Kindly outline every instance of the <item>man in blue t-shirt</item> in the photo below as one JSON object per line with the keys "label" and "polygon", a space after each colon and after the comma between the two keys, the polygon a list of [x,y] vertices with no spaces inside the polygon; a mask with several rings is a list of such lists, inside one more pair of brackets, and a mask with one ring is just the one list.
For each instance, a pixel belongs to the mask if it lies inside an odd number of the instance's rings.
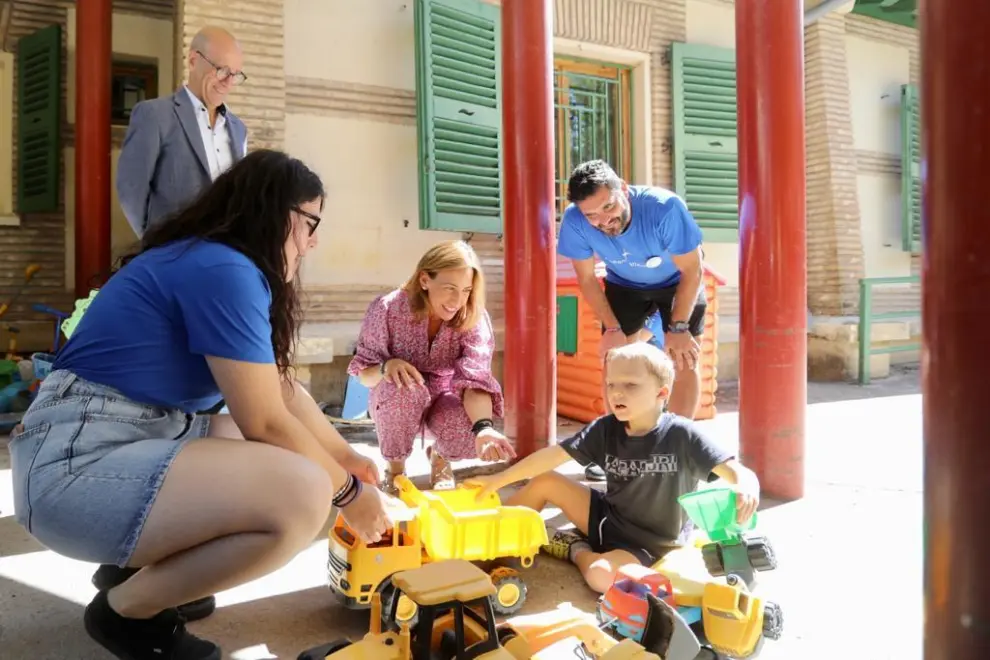
{"label": "man in blue t-shirt", "polygon": [[[692,420],[700,398],[699,341],[704,329],[706,307],[701,249],[702,232],[682,200],[672,192],[658,187],[630,186],[603,160],[593,160],[580,165],[573,171],[568,184],[568,199],[571,203],[564,212],[558,239],[557,253],[572,260],[582,295],[603,323],[602,356],[612,347],[648,338],[651,333],[643,331],[652,315],[659,313],[663,332],[662,345],[675,363],[676,378],[668,410]],[[604,291],[596,279],[594,269],[596,257],[607,266]]]}

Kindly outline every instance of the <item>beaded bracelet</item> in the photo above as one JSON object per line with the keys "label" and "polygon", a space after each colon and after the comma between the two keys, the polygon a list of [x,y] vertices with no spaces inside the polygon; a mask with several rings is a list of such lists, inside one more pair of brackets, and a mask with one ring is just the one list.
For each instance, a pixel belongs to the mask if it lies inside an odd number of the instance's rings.
{"label": "beaded bracelet", "polygon": [[335,494],[332,501],[333,505],[339,508],[345,507],[354,501],[361,494],[363,485],[361,481],[355,478],[353,474],[349,474],[346,482]]}

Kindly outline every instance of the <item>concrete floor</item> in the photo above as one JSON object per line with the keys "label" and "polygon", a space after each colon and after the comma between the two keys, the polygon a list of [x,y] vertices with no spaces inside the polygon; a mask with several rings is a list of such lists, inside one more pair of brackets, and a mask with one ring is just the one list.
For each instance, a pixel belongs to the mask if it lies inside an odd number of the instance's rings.
{"label": "concrete floor", "polygon": [[[807,490],[805,499],[790,504],[763,503],[759,528],[772,540],[780,563],[779,570],[762,576],[759,592],[782,605],[785,620],[784,639],[767,643],[761,657],[767,660],[806,660],[844,658],[871,660],[920,660],[922,612],[922,467],[921,395],[917,370],[902,370],[865,388],[850,384],[810,384],[807,417]],[[0,658],[15,660],[99,660],[110,657],[86,636],[81,623],[82,609],[94,594],[89,579],[94,566],[62,558],[36,544],[13,519],[9,463],[5,440],[0,437]],[[343,636],[357,638],[367,630],[367,614],[336,607],[324,585],[326,546],[324,535],[281,570],[265,578],[218,595],[218,612],[190,628],[222,645],[227,659],[252,660],[267,658],[293,659],[303,649]],[[526,613],[543,611],[567,601],[591,612],[595,601],[572,566],[540,556],[525,576],[530,587]],[[719,417],[704,424],[729,445],[737,445],[735,388],[726,385],[720,392]],[[375,454],[366,432],[357,432],[352,439],[364,452]],[[425,461],[420,457],[413,472],[427,472]],[[573,433],[574,425],[564,425],[560,434]],[[563,469],[578,475],[576,464]]]}

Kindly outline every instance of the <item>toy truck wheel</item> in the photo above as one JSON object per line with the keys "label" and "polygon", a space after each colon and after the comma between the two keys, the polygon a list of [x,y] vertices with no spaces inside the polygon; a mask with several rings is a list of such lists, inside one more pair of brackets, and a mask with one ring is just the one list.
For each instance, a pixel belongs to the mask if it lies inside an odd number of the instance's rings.
{"label": "toy truck wheel", "polygon": [[492,599],[492,605],[496,614],[508,616],[514,614],[520,610],[525,602],[527,594],[527,586],[520,576],[512,569],[498,568],[490,575],[496,591]]}
{"label": "toy truck wheel", "polygon": [[764,606],[763,631],[764,637],[773,640],[777,640],[782,636],[783,624],[783,620],[782,611],[778,603],[770,602],[766,602]]}
{"label": "toy truck wheel", "polygon": [[306,650],[299,654],[296,660],[325,660],[326,657],[352,644],[347,640],[336,640],[336,641]]}
{"label": "toy truck wheel", "polygon": [[760,572],[774,570],[777,568],[777,561],[772,547],[768,539],[761,537],[756,537],[746,541],[748,559],[753,569]]}
{"label": "toy truck wheel", "polygon": [[717,543],[709,543],[702,547],[702,554],[706,569],[712,577],[719,577],[725,574],[725,569],[720,547]]}
{"label": "toy truck wheel", "polygon": [[700,652],[696,656],[694,660],[724,660],[723,657],[718,655],[714,650],[706,646],[701,648]]}
{"label": "toy truck wheel", "polygon": [[[410,627],[414,627],[418,619],[418,606],[410,599],[404,595],[400,595],[399,600],[398,607],[396,611],[395,623],[401,626],[404,623],[408,623]],[[382,592],[381,598],[382,602],[382,616],[383,628],[387,629],[390,623],[389,618],[392,608],[392,603],[397,593],[396,589],[390,584]]]}

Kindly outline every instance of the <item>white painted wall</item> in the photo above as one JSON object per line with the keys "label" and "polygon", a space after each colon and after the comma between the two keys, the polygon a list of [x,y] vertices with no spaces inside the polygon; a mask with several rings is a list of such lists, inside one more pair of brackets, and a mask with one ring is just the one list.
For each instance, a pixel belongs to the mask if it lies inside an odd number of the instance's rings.
{"label": "white painted wall", "polygon": [[[908,48],[848,35],[846,41],[854,149],[900,157],[900,86],[910,81]],[[910,255],[901,249],[901,184],[899,175],[860,172],[857,178],[866,277],[906,276],[911,274]]]}
{"label": "white painted wall", "polygon": [[[354,116],[315,116],[289,113],[286,118],[286,150],[304,160],[322,176],[328,195],[319,245],[304,261],[303,281],[309,285],[373,284],[386,286],[399,284],[408,276],[423,252],[434,243],[459,236],[455,233],[419,230],[416,126]],[[348,0],[287,0],[285,4],[285,65],[287,78],[300,77],[415,91],[413,3],[400,0],[377,0],[359,3]]]}

